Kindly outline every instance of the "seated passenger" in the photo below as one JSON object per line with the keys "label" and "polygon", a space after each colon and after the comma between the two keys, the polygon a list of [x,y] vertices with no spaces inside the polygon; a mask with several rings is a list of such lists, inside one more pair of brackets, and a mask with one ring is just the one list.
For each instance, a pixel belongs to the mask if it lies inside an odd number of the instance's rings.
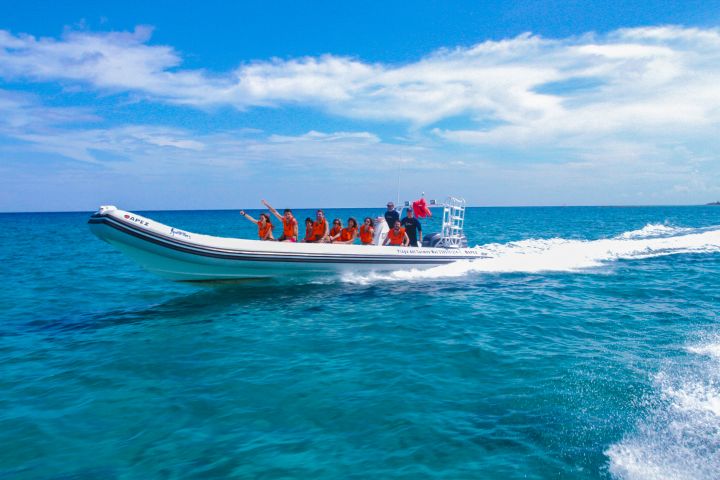
{"label": "seated passenger", "polygon": [[407,234],[401,226],[401,222],[399,221],[395,221],[394,228],[389,231],[383,245],[400,246],[407,246],[409,243],[409,239]]}
{"label": "seated passenger", "polygon": [[317,210],[316,216],[316,220],[313,224],[312,229],[312,234],[309,240],[307,238],[305,242],[312,243],[319,243],[328,241],[328,224],[324,216],[324,212],[321,210]]}
{"label": "seated passenger", "polygon": [[266,201],[262,199],[262,202],[273,214],[276,218],[282,222],[283,226],[283,232],[282,236],[278,238],[278,241],[285,242],[297,242],[298,238],[298,222],[294,217],[290,209],[284,209],[284,215],[282,216]]}
{"label": "seated passenger", "polygon": [[327,241],[332,242],[337,238],[339,238],[340,234],[342,230],[342,223],[340,219],[334,219],[333,222],[333,226],[330,230]]}
{"label": "seated passenger", "polygon": [[347,227],[342,229],[338,236],[333,239],[333,243],[344,244],[352,244],[357,237],[358,227],[356,219],[350,216],[347,223]]}
{"label": "seated passenger", "polygon": [[311,243],[312,241],[313,225],[313,220],[309,217],[308,216],[305,220],[305,236],[303,241],[307,243]]}
{"label": "seated passenger", "polygon": [[370,245],[373,243],[374,233],[373,221],[371,217],[366,217],[363,224],[359,230],[359,234],[362,245]]}
{"label": "seated passenger", "polygon": [[243,211],[240,211],[240,214],[250,221],[254,223],[258,226],[258,236],[260,240],[274,240],[272,233],[272,226],[269,215],[265,213],[261,213],[258,221]]}

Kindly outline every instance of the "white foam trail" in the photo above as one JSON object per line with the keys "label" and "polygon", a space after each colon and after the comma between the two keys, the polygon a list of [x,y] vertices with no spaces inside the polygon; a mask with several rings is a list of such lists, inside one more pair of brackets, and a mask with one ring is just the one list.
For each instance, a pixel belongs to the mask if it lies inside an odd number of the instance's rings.
{"label": "white foam trail", "polygon": [[652,407],[646,417],[637,425],[635,430],[605,452],[609,459],[609,471],[614,477],[625,480],[672,479],[714,480],[718,478],[720,470],[720,354],[720,337],[696,345],[687,346],[686,350],[692,354],[687,365],[673,364],[655,377],[656,391],[651,401]]}
{"label": "white foam trail", "polygon": [[546,239],[532,239],[502,244],[496,243],[474,247],[488,257],[470,261],[461,261],[424,270],[397,271],[385,274],[358,275],[352,274],[342,278],[346,282],[363,284],[378,281],[391,281],[417,279],[429,279],[464,276],[470,273],[555,272],[571,272],[598,267],[619,259],[641,259],[660,256],[687,253],[709,253],[720,252],[720,227],[692,229],[649,224],[642,229],[624,233],[613,238],[594,240],[574,240],[558,238]]}
{"label": "white foam trail", "polygon": [[693,229],[673,226],[665,224],[646,224],[642,229],[625,232],[616,238],[629,239],[649,238],[667,236],[676,235],[693,231]]}
{"label": "white foam trail", "polygon": [[698,355],[707,356],[714,358],[720,361],[720,336],[716,336],[709,339],[702,343],[696,345],[692,345],[687,347],[687,351],[694,354]]}

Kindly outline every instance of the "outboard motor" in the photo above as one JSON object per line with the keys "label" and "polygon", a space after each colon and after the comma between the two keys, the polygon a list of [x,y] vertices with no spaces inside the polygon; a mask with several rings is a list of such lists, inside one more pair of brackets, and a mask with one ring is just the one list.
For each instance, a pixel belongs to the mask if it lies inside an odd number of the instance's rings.
{"label": "outboard motor", "polygon": [[[442,238],[442,234],[438,232],[425,235],[422,240],[422,247],[436,247],[438,243]],[[460,247],[465,249],[468,245],[466,236],[463,234],[460,241]]]}

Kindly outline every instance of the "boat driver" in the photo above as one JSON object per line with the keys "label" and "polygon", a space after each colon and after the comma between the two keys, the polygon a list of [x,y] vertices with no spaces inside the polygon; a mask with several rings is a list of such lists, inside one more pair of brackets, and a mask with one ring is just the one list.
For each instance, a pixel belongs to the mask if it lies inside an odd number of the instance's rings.
{"label": "boat driver", "polygon": [[387,203],[387,209],[384,213],[384,217],[387,223],[388,228],[392,229],[395,224],[395,222],[400,220],[399,214],[395,207],[394,203],[391,201]]}
{"label": "boat driver", "polygon": [[406,213],[406,217],[401,220],[401,225],[405,230],[408,236],[409,240],[409,245],[413,247],[418,246],[418,238],[422,238],[422,228],[421,224],[418,219],[414,217],[414,212],[412,208],[407,208]]}

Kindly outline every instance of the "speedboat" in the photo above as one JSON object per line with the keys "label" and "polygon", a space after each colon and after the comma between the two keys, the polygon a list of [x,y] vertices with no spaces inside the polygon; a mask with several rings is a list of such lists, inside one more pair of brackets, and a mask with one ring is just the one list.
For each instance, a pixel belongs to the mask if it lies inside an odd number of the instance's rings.
{"label": "speedboat", "polygon": [[486,255],[477,248],[468,248],[462,229],[464,202],[455,206],[444,204],[443,229],[440,233],[426,236],[423,247],[381,246],[389,227],[382,218],[377,219],[373,245],[276,242],[211,236],[189,232],[159,223],[149,218],[111,206],[103,206],[89,218],[90,229],[97,236],[131,258],[147,270],[169,279],[179,281],[212,281],[279,278],[290,279],[294,277],[305,278],[318,275],[338,275],[349,272],[359,273],[414,269],[425,269],[457,261],[482,258]]}

